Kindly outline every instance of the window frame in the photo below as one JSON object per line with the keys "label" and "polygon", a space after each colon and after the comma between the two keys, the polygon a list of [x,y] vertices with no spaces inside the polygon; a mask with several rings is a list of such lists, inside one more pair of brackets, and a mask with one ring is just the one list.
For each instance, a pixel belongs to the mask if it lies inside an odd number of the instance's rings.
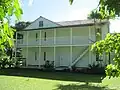
{"label": "window frame", "polygon": [[39,27],[43,27],[43,21],[39,21]]}

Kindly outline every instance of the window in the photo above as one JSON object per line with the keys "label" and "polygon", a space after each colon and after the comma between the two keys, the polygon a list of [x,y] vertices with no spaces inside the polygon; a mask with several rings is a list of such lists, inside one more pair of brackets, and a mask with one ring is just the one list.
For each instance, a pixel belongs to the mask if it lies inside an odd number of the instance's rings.
{"label": "window", "polygon": [[44,52],[44,61],[46,61],[46,52]]}
{"label": "window", "polygon": [[99,28],[97,28],[97,33],[101,33],[101,29]]}
{"label": "window", "polygon": [[47,34],[48,33],[44,32],[44,41],[46,41],[46,38]]}
{"label": "window", "polygon": [[39,27],[43,27],[43,21],[39,21]]}
{"label": "window", "polygon": [[36,33],[36,42],[38,39],[38,33]]}
{"label": "window", "polygon": [[37,52],[35,52],[35,62],[37,59]]}
{"label": "window", "polygon": [[21,34],[17,33],[17,39],[23,39],[23,34]]}

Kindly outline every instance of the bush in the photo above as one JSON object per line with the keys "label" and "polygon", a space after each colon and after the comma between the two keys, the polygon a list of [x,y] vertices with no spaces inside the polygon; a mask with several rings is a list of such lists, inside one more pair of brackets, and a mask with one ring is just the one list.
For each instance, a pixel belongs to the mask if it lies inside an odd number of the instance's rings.
{"label": "bush", "polygon": [[0,59],[0,68],[9,68],[14,67],[14,61],[9,58],[11,57],[5,56],[1,58]]}
{"label": "bush", "polygon": [[47,60],[46,62],[45,60],[45,65],[43,65],[43,69],[46,71],[53,71],[54,69],[54,61],[51,61]]}
{"label": "bush", "polygon": [[3,56],[5,57],[1,57],[0,60],[0,67],[1,69],[6,68],[18,68],[22,65],[22,61],[16,60],[15,58],[11,58],[11,60],[9,56]]}
{"label": "bush", "polygon": [[105,67],[103,67],[99,64],[97,64],[93,63],[92,65],[90,64],[88,65],[89,69],[88,67],[88,73],[97,74],[104,74],[105,72]]}

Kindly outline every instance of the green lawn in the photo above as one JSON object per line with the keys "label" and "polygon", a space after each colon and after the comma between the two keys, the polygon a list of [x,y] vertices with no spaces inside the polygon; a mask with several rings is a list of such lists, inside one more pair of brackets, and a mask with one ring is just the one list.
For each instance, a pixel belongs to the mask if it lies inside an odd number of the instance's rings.
{"label": "green lawn", "polygon": [[[19,69],[18,70],[12,69],[11,69],[7,69],[3,70],[0,70],[0,90],[116,90],[113,88],[118,88],[116,89],[120,90],[120,78],[118,79],[111,79],[110,81],[106,78],[102,80],[104,77],[103,75],[90,75],[77,73],[59,72],[42,72],[38,70]],[[117,85],[115,84],[118,83]],[[107,86],[108,84],[108,88]],[[114,89],[111,89],[112,88]]]}

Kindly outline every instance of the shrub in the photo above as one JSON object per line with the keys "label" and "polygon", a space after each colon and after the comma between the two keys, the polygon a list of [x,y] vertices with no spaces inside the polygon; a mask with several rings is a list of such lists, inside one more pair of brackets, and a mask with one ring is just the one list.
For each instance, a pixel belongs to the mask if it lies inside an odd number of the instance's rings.
{"label": "shrub", "polygon": [[103,67],[99,64],[97,64],[93,63],[92,65],[90,64],[88,65],[89,69],[88,67],[88,73],[99,74],[105,73],[105,67]]}
{"label": "shrub", "polygon": [[49,71],[55,70],[54,69],[54,61],[51,61],[47,60],[46,62],[45,60],[45,65],[43,65],[44,70]]}

